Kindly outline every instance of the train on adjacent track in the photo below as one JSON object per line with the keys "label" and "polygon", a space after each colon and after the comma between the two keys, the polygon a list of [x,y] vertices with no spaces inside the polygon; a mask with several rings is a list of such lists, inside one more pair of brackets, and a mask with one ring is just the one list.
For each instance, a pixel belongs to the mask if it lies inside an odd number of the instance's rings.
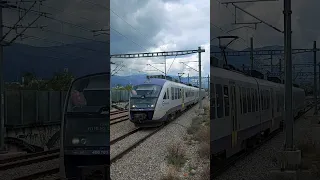
{"label": "train on adjacent track", "polygon": [[110,77],[110,73],[101,73],[84,76],[73,81],[67,95],[65,103],[63,119],[61,124],[60,157],[61,161],[60,166],[60,170],[61,176],[70,179],[81,179],[85,176],[93,176],[85,173],[93,172],[102,179],[109,179],[110,153],[109,135],[110,112],[109,97],[110,93],[109,83]]}
{"label": "train on adjacent track", "polygon": [[204,99],[206,95],[205,89],[201,89],[201,93],[199,93],[199,88],[189,85],[177,82],[171,80],[164,79],[164,77],[155,76],[151,76],[142,84],[136,85],[133,89],[130,97],[129,104],[129,111],[130,121],[134,123],[137,127],[150,127],[162,125],[162,124],[175,118],[177,114],[194,105],[199,102],[199,95]]}
{"label": "train on adjacent track", "polygon": [[[211,71],[210,90],[211,97],[210,101],[211,137],[211,160],[214,165],[217,165],[228,158],[245,149],[251,147],[260,139],[280,128],[284,119],[284,97],[285,89],[284,84],[277,83],[262,79],[246,75],[244,73],[211,66],[210,71]],[[295,116],[304,111],[305,105],[305,91],[299,88],[293,87],[293,114]]]}

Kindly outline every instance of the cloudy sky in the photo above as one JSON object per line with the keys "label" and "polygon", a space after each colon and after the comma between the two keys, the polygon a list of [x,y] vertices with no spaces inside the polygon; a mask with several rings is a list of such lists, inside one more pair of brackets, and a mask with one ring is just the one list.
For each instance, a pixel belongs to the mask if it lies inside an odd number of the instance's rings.
{"label": "cloudy sky", "polygon": [[[312,48],[313,41],[318,40],[319,42],[320,32],[320,24],[313,20],[320,15],[318,8],[320,5],[320,1],[316,0],[292,0],[292,32],[293,30],[292,38],[293,48]],[[250,46],[250,37],[254,36],[254,43],[255,47],[278,45],[283,45],[283,34],[278,32],[263,24],[259,24],[256,30],[249,28],[244,28],[230,32],[231,35],[237,35],[244,39],[240,39],[231,46],[230,47],[234,49],[243,49]],[[234,8],[230,3],[228,7],[224,5],[220,4],[220,2],[225,2],[230,0],[211,0],[211,39],[221,35],[228,35],[227,31],[228,31],[244,25],[232,25],[234,22]],[[238,4],[237,5],[242,8],[281,30],[283,30],[283,0],[273,2],[246,3]],[[237,22],[256,22],[257,20],[245,14],[239,10],[237,10]],[[219,44],[217,39],[211,41],[214,44]]]}
{"label": "cloudy sky", "polygon": [[[14,8],[4,8],[3,24],[5,25],[4,34],[5,34],[13,27],[16,22],[19,22],[17,26],[22,26],[25,28],[17,28],[13,30],[6,36],[6,40],[10,41],[20,33],[24,34],[23,39],[19,38],[14,42],[27,44],[35,46],[57,46],[65,44],[102,41],[107,42],[108,40],[108,36],[103,34],[98,36],[92,30],[108,29],[109,19],[108,3],[104,0],[56,0],[47,0],[41,3],[37,0],[24,2],[19,0],[15,1],[10,1],[9,5],[17,6]],[[26,31],[22,32],[29,24],[31,25]]]}
{"label": "cloudy sky", "polygon": [[[111,33],[110,38],[111,54],[137,53],[142,52],[177,51],[178,50],[188,50],[197,49],[199,45],[207,51],[202,54],[202,75],[207,76],[209,72],[210,22],[210,9],[209,0],[121,0],[110,0],[110,19]],[[112,61],[118,64],[123,63],[125,66],[116,75],[128,75],[140,73],[161,74],[160,71],[164,71],[164,64],[158,64],[165,61],[163,56],[158,58],[122,59],[117,59],[113,58]],[[170,75],[178,75],[178,73],[183,73],[193,75],[199,75],[197,72],[180,63],[181,62],[189,62],[188,65],[197,70],[199,65],[195,62],[188,61],[198,61],[198,54],[189,56],[168,57],[166,58],[167,72]],[[145,64],[150,64],[160,70],[158,72],[152,67]],[[115,65],[111,67],[115,68]]]}

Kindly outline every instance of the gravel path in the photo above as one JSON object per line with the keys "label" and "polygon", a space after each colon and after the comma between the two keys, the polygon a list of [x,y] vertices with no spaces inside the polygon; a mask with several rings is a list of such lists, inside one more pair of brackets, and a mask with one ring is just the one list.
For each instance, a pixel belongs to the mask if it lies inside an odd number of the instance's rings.
{"label": "gravel path", "polygon": [[53,159],[55,160],[45,161],[40,163],[36,163],[26,166],[19,167],[14,169],[10,169],[5,171],[0,171],[0,175],[1,179],[6,180],[11,180],[11,179],[27,175],[49,169],[59,167],[59,159]]}
{"label": "gravel path", "polygon": [[[198,107],[198,104],[194,107],[186,112],[174,121],[158,132],[149,138],[144,142],[127,154],[122,158],[112,164],[110,169],[111,173],[111,179],[116,180],[128,180],[132,179],[137,180],[157,180],[161,178],[168,170],[167,162],[166,158],[167,154],[167,148],[170,144],[179,142],[183,142],[183,137],[186,136],[186,129],[191,125],[192,119],[195,115],[195,111]],[[114,151],[111,150],[111,156],[113,156]]]}
{"label": "gravel path", "polygon": [[[238,161],[234,166],[229,169],[222,175],[216,178],[218,180],[270,180],[270,171],[274,169],[279,169],[280,165],[277,162],[276,158],[276,154],[283,149],[283,147],[285,136],[284,132],[278,133],[278,135],[256,150],[251,154],[242,160]],[[302,138],[305,134],[305,130],[309,127],[311,122],[311,118],[305,118],[313,114],[313,109],[309,110],[304,116],[300,117],[295,123],[295,142]]]}

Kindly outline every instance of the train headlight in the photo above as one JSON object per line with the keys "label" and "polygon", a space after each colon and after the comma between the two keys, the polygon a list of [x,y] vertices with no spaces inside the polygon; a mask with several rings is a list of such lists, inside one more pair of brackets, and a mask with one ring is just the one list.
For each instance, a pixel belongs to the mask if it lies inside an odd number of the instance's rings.
{"label": "train headlight", "polygon": [[137,105],[132,105],[132,108],[135,108],[136,106]]}
{"label": "train headlight", "polygon": [[80,141],[79,138],[73,138],[72,140],[72,144],[79,144]]}
{"label": "train headlight", "polygon": [[85,140],[87,139],[83,138],[82,137],[81,142],[84,146],[85,145],[87,141]]}
{"label": "train headlight", "polygon": [[151,106],[150,104],[150,107],[154,107],[153,103]]}

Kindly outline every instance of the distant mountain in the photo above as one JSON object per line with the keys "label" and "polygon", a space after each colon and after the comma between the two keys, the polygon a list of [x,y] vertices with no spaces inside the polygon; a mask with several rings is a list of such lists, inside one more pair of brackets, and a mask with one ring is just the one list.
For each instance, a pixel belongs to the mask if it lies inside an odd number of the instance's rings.
{"label": "distant mountain", "polygon": [[[123,76],[112,76],[111,81],[111,87],[115,87],[118,85],[124,86],[129,84],[136,85],[144,83],[146,80],[147,74],[143,74],[141,75]],[[199,84],[198,83],[198,77],[189,77],[189,82],[195,85]],[[208,88],[208,80],[204,78],[203,77],[202,82],[203,88]],[[181,77],[181,81],[184,83],[186,83],[188,82],[188,78],[186,77]],[[179,79],[178,76],[170,76],[176,79]]]}
{"label": "distant mountain", "polygon": [[[66,68],[77,77],[92,73],[105,72],[110,69],[110,65],[107,60],[109,45],[104,43],[96,42],[92,42],[88,43],[78,43],[69,45],[46,47],[38,47],[22,44],[12,44],[14,45],[4,47],[4,79],[9,82],[21,80],[21,75],[26,72],[33,72],[37,77],[44,78],[50,78],[56,72],[61,72]],[[145,80],[146,75],[135,75],[133,76],[113,76],[111,83],[113,87],[119,84],[125,85],[130,83],[135,84],[139,84]],[[233,65],[241,69],[243,64],[249,67],[250,63],[250,56],[232,56],[227,57],[228,63]],[[313,53],[305,53],[293,55],[293,60],[294,64],[303,63],[312,63],[313,59]],[[281,49],[284,47],[278,46],[268,46],[256,49]],[[270,65],[270,60],[260,60],[260,65]],[[216,46],[211,46],[211,51],[219,52],[220,48]],[[275,56],[274,59],[273,64],[278,64],[279,56]],[[304,72],[308,71],[312,72],[312,67],[303,69]],[[302,69],[297,66],[295,70],[298,72]],[[184,77],[181,81],[186,82],[188,78]],[[231,49],[226,49],[226,51],[235,51]],[[279,68],[274,68],[275,73]],[[268,58],[267,55],[261,58]],[[268,66],[263,69],[270,69]],[[283,69],[285,66],[282,62]],[[221,56],[217,58],[222,59]]]}
{"label": "distant mountain", "polygon": [[50,78],[56,72],[60,72],[64,70],[64,68],[68,68],[69,72],[73,73],[76,77],[85,75],[91,73],[104,72],[108,69],[110,69],[110,65],[106,59],[108,46],[102,43],[79,43],[77,44],[48,47],[36,47],[23,44],[14,44],[4,48],[4,77],[5,81],[15,81],[20,80],[21,75],[26,72],[33,72],[37,77],[44,78]]}
{"label": "distant mountain", "polygon": [[[294,66],[293,67],[293,79],[295,79],[296,83],[300,83],[304,81],[305,80],[299,80],[298,75],[299,72],[313,72],[313,67],[311,66],[308,67],[300,65],[303,64],[313,64],[313,53],[300,53],[298,54],[293,54],[292,58],[293,64],[298,64]],[[272,56],[262,56],[258,55],[260,56],[254,56],[255,59],[259,59],[254,61],[254,65],[257,70],[260,71],[265,74],[267,71],[271,72],[271,61],[269,58]],[[251,64],[250,57],[249,55],[247,56],[227,56],[228,65],[229,63],[239,69],[243,69],[242,68],[243,65],[248,68]],[[279,59],[282,59],[281,63],[282,67],[282,72],[284,72],[285,65],[284,58],[283,56],[275,55],[273,57],[273,73],[277,73],[280,72],[279,65]],[[265,46],[267,47],[255,48],[255,50],[282,50],[284,46]],[[221,51],[219,47],[217,46],[211,46],[211,51],[214,52],[219,52]],[[220,64],[224,64],[222,56],[221,55],[219,56],[215,56],[220,60]],[[243,50],[248,52],[251,48],[247,48]],[[227,47],[226,51],[233,51],[235,50],[229,49]]]}

